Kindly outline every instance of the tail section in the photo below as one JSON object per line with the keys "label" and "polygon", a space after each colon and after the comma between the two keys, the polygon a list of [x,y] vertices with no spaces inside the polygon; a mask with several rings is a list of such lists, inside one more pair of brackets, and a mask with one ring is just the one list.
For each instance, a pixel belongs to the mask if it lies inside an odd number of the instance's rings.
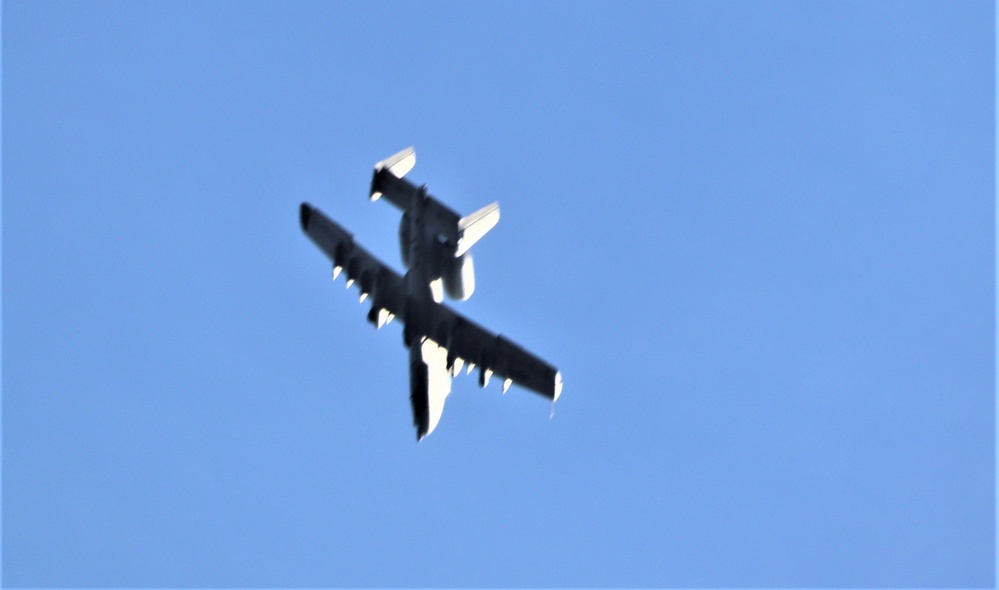
{"label": "tail section", "polygon": [[375,164],[375,172],[386,169],[397,178],[403,178],[415,165],[416,158],[414,147],[409,147],[386,159]]}
{"label": "tail section", "polygon": [[386,193],[391,201],[404,210],[409,205],[409,193],[416,189],[407,182],[398,182],[416,165],[415,147],[409,147],[386,159],[375,164],[375,168],[369,197],[372,202],[377,200]]}
{"label": "tail section", "polygon": [[495,202],[459,220],[458,227],[455,257],[462,256],[479,240],[498,223],[500,215],[499,204]]}

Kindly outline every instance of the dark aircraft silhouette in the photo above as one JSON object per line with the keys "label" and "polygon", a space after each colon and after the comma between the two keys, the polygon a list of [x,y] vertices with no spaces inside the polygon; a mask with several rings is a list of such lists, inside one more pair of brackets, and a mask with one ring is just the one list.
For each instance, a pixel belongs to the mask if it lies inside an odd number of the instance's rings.
{"label": "dark aircraft silhouette", "polygon": [[382,197],[403,211],[399,232],[402,261],[407,270],[402,277],[355,242],[352,235],[317,209],[305,202],[300,205],[301,228],[333,262],[333,279],[345,271],[348,285],[359,284],[361,301],[372,300],[368,319],[378,328],[397,318],[404,322],[403,340],[410,353],[410,399],[418,440],[431,433],[439,422],[452,380],[465,365],[468,373],[478,367],[480,386],[485,387],[493,375],[502,380],[504,393],[514,383],[556,401],[562,391],[562,377],[554,367],[500,335],[495,335],[442,304],[444,292],[452,299],[465,300],[474,292],[474,272],[470,248],[499,221],[499,206],[496,202],[464,218],[429,195],[425,186],[416,186],[403,178],[415,164],[415,150],[409,148],[375,165],[370,194],[372,202]]}

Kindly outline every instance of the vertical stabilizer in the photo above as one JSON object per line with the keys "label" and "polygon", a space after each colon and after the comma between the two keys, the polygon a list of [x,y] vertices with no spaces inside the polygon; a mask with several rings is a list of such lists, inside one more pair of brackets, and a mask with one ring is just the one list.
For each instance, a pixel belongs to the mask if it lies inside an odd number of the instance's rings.
{"label": "vertical stabilizer", "polygon": [[388,194],[388,199],[404,210],[408,207],[412,192],[415,188],[409,183],[401,180],[415,165],[415,147],[409,147],[386,159],[376,163],[369,196],[371,201],[376,201],[384,194]]}
{"label": "vertical stabilizer", "polygon": [[459,220],[458,225],[458,238],[456,246],[455,257],[463,255],[479,240],[498,223],[500,214],[498,201],[489,205]]}
{"label": "vertical stabilizer", "polygon": [[416,156],[414,147],[409,147],[386,159],[375,164],[375,172],[386,169],[396,177],[401,178],[405,176],[415,165]]}

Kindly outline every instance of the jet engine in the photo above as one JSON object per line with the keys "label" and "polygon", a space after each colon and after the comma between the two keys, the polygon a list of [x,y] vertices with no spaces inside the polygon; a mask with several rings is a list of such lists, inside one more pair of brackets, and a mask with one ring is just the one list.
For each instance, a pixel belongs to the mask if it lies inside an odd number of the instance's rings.
{"label": "jet engine", "polygon": [[442,277],[446,293],[452,299],[465,301],[473,294],[475,287],[474,268],[472,256],[469,251],[462,255],[451,259],[447,264]]}

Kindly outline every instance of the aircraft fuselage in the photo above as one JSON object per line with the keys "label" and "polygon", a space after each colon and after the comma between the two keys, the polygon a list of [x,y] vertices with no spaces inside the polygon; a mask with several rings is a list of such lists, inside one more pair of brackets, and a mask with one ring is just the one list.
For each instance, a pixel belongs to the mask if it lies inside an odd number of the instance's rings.
{"label": "aircraft fuselage", "polygon": [[368,320],[379,328],[397,317],[404,322],[403,339],[409,351],[411,404],[418,440],[432,432],[439,422],[453,377],[464,365],[469,370],[479,367],[479,382],[484,388],[494,373],[503,381],[503,392],[514,382],[553,400],[557,399],[562,389],[561,375],[555,368],[502,336],[491,333],[441,303],[445,294],[453,299],[465,300],[474,292],[474,273],[470,248],[499,221],[499,208],[496,202],[464,218],[429,195],[425,186],[416,186],[402,178],[415,164],[415,152],[410,148],[376,164],[370,192],[371,200],[385,199],[403,211],[399,234],[401,255],[407,271],[402,277],[355,242],[353,235],[306,202],[300,206],[301,229],[333,260],[333,278],[345,271],[348,287],[356,282],[361,290],[360,301],[371,300]]}

